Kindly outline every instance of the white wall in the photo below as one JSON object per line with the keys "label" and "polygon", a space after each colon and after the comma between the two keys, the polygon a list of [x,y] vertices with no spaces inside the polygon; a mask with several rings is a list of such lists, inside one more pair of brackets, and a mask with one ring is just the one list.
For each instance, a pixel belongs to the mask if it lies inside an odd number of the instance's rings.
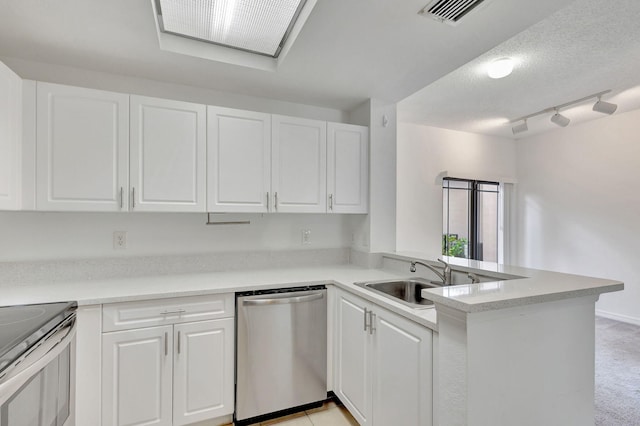
{"label": "white wall", "polygon": [[442,222],[442,186],[436,179],[442,171],[464,172],[465,176],[490,179],[515,176],[515,142],[509,139],[474,134],[405,123],[398,123],[397,182],[397,250],[423,252],[433,258],[441,256]]}
{"label": "white wall", "polygon": [[599,313],[630,322],[640,323],[640,272],[639,268],[640,218],[640,138],[640,109],[568,127],[518,141],[517,157],[518,163],[518,263],[523,266],[621,280],[625,282],[625,291],[602,295],[597,307]]}
{"label": "white wall", "polygon": [[370,145],[370,171],[369,175],[370,191],[369,219],[370,223],[370,249],[373,252],[392,251],[396,250],[397,172],[397,113],[395,104],[372,99],[371,104]]}
{"label": "white wall", "polygon": [[396,247],[396,175],[397,129],[397,119],[396,104],[387,102],[377,99],[370,99],[351,111],[348,122],[369,127],[369,211],[368,215],[353,217],[352,222],[354,230],[352,247],[358,250],[372,252],[386,252],[395,251]]}
{"label": "white wall", "polygon": [[[215,252],[304,249],[336,248],[350,247],[351,242],[351,219],[349,215],[293,214],[265,214],[223,215],[224,219],[251,220],[251,225],[205,226],[206,214],[178,213],[54,213],[32,212],[0,212],[0,262],[8,261],[109,257],[140,255],[161,255]],[[112,235],[115,230],[127,231],[128,247],[123,250],[113,250]],[[311,229],[311,245],[302,245],[302,229]]]}
{"label": "white wall", "polygon": [[338,122],[344,122],[348,114],[339,110],[232,93],[205,89],[198,87],[168,83],[137,77],[113,74],[76,68],[0,56],[0,60],[8,66],[22,78],[49,82],[133,94],[179,100],[242,109]]}

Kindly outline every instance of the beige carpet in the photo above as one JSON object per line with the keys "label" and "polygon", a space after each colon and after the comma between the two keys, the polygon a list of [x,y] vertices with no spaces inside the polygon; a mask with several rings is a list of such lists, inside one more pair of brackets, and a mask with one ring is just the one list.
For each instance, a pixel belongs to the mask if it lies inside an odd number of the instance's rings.
{"label": "beige carpet", "polygon": [[595,424],[602,426],[640,426],[640,326],[633,325],[598,317],[596,317],[596,355],[595,378],[595,403],[596,413]]}

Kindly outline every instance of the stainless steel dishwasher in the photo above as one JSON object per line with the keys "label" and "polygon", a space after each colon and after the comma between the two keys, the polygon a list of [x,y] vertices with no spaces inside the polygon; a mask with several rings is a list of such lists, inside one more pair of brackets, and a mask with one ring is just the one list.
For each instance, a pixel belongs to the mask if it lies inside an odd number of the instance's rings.
{"label": "stainless steel dishwasher", "polygon": [[327,396],[327,299],[325,286],[313,286],[255,292],[237,293],[236,403],[236,422],[325,400]]}

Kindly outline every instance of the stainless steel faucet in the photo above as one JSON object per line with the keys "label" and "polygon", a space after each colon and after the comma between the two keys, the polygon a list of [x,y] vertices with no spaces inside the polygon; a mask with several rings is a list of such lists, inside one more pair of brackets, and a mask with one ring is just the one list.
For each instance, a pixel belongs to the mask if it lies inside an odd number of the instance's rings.
{"label": "stainless steel faucet", "polygon": [[418,261],[412,261],[410,267],[410,272],[416,272],[416,264],[419,264],[427,268],[436,274],[442,281],[444,286],[452,285],[452,273],[450,265],[446,262],[441,259],[436,259],[440,262],[444,264],[443,273],[440,272],[432,266],[428,264]]}

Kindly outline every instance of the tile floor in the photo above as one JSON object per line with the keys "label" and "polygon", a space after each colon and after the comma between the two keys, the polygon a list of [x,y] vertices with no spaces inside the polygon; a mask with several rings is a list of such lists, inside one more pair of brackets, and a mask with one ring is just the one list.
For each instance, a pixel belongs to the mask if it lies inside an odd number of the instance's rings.
{"label": "tile floor", "polygon": [[289,415],[279,418],[251,425],[252,426],[343,426],[358,426],[358,424],[345,407],[334,402],[327,402],[321,407]]}

